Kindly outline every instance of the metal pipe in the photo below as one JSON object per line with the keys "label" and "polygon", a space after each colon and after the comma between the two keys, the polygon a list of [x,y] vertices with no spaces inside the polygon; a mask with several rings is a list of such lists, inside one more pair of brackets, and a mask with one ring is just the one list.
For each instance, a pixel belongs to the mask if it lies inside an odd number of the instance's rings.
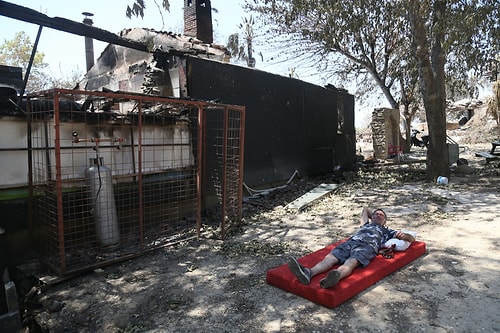
{"label": "metal pipe", "polygon": [[240,138],[239,145],[239,149],[240,157],[238,166],[239,170],[238,197],[239,197],[238,204],[238,210],[239,214],[238,217],[238,221],[241,221],[242,217],[242,212],[243,190],[244,166],[244,149],[245,127],[245,123],[246,109],[247,108],[243,107],[239,110],[240,114],[240,132],[239,134]]}
{"label": "metal pipe", "polygon": [[228,133],[228,108],[229,107],[225,106],[223,116],[224,123],[223,124],[223,128],[224,134],[223,132],[222,157],[222,172],[221,170],[222,176],[221,192],[222,200],[222,212],[221,231],[222,239],[225,239],[226,223],[226,210],[228,198],[227,187],[227,178],[228,174],[227,169],[227,155]]}
{"label": "metal pipe", "polygon": [[20,107],[21,101],[23,96],[25,92],[31,69],[37,50],[38,43],[40,38],[43,27],[44,26],[40,25],[38,31],[33,48],[28,65],[26,71],[22,89],[20,93],[20,97],[18,103],[18,107]]}
{"label": "metal pipe", "polygon": [[197,156],[198,160],[196,172],[196,199],[197,203],[196,212],[196,231],[197,237],[200,237],[201,223],[201,214],[202,198],[201,193],[205,187],[202,183],[202,180],[206,174],[206,164],[205,155],[207,155],[203,153],[203,145],[206,141],[206,133],[205,129],[206,123],[206,115],[205,110],[202,106],[198,106],[198,126],[197,130],[198,134],[197,141]]}
{"label": "metal pipe", "polygon": [[145,52],[149,52],[146,44],[127,39],[105,30],[89,26],[59,17],[51,18],[43,14],[31,9],[4,1],[0,0],[0,15],[30,23],[66,32],[83,36],[91,36],[95,39],[108,43],[123,46]]}
{"label": "metal pipe", "polygon": [[143,140],[142,132],[143,130],[142,125],[143,109],[142,111],[143,104],[143,100],[139,98],[138,103],[138,142],[137,146],[138,156],[138,190],[139,218],[140,240],[140,250],[143,251],[144,249],[144,227],[143,204],[143,164],[142,166],[143,160],[143,144],[142,140]]}
{"label": "metal pipe", "polygon": [[[86,68],[88,72],[93,66],[94,64],[94,55],[93,40],[91,37],[85,36],[85,46],[86,64]],[[84,12],[81,14],[85,16],[85,17],[83,21],[84,24],[88,26],[92,26],[93,24],[93,20],[89,17],[91,17],[95,14],[88,12]]]}
{"label": "metal pipe", "polygon": [[33,155],[32,130],[32,118],[33,116],[30,104],[30,100],[27,99],[26,107],[28,116],[27,117],[27,138],[28,160],[28,188],[29,192],[28,209],[28,217],[29,235],[31,239],[33,239],[34,233],[33,214],[34,210],[33,199],[34,195],[33,180]]}
{"label": "metal pipe", "polygon": [[[55,157],[55,169],[56,173],[55,178],[55,187],[57,199],[57,213],[58,239],[60,266],[64,273],[66,270],[66,251],[65,242],[64,223],[62,190],[62,173],[61,150],[61,142],[60,112],[59,105],[60,95],[56,92],[54,95],[54,131],[55,139],[54,137]],[[48,163],[46,168],[50,169],[50,164]],[[48,178],[48,182],[52,181]],[[49,154],[48,158],[50,158]]]}

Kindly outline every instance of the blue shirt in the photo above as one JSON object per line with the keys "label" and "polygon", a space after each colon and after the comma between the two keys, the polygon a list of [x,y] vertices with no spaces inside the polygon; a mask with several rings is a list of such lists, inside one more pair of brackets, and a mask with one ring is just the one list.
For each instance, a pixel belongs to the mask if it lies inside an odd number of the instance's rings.
{"label": "blue shirt", "polygon": [[394,238],[396,231],[380,225],[368,222],[367,222],[357,230],[357,232],[350,239],[363,241],[369,244],[377,252],[388,239]]}

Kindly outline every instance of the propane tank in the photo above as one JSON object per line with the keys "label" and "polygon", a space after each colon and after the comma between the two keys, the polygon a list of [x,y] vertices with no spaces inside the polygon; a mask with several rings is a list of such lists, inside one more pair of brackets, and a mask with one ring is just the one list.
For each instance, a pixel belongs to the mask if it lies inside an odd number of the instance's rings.
{"label": "propane tank", "polygon": [[99,158],[90,158],[90,167],[85,172],[86,177],[89,188],[88,193],[89,202],[92,208],[93,213],[96,226],[96,232],[98,240],[102,246],[110,246],[117,245],[120,241],[120,237],[114,193],[113,190],[111,169],[107,167],[103,164],[103,157]]}

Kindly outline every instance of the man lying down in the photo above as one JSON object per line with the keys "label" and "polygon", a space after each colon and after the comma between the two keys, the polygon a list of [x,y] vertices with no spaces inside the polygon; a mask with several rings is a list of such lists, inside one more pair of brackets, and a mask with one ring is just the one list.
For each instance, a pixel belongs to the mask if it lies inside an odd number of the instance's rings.
{"label": "man lying down", "polygon": [[381,209],[376,209],[372,212],[369,208],[365,207],[362,211],[361,218],[362,226],[346,241],[337,246],[319,262],[310,268],[304,267],[292,256],[289,260],[288,265],[291,271],[297,278],[300,283],[305,284],[309,284],[313,276],[327,271],[337,264],[342,264],[328,273],[324,279],[320,280],[320,286],[323,288],[330,288],[336,285],[340,279],[344,278],[350,275],[355,268],[359,266],[366,267],[377,255],[382,248],[387,247],[399,250],[407,248],[411,242],[415,241],[415,236],[408,232],[395,230],[385,227],[386,221],[386,213]]}

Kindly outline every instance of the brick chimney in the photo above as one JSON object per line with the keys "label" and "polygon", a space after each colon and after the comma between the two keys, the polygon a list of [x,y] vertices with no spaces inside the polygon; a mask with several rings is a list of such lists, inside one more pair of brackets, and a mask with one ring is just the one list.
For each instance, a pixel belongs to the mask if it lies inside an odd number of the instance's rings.
{"label": "brick chimney", "polygon": [[[93,66],[94,64],[94,54],[93,39],[89,37],[85,37],[85,44],[86,64],[86,68],[88,72]],[[89,26],[93,26],[93,20],[90,18],[95,14],[93,14],[89,12],[84,12],[81,14],[85,16],[83,23]]]}
{"label": "brick chimney", "polygon": [[184,35],[196,38],[204,42],[209,43],[213,43],[213,30],[211,12],[211,5],[210,0],[184,0]]}

